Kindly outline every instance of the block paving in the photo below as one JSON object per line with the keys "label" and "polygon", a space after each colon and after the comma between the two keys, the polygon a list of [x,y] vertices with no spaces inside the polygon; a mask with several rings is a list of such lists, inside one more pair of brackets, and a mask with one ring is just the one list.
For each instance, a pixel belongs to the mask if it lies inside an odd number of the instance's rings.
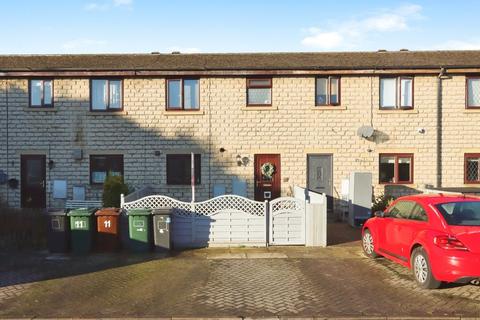
{"label": "block paving", "polygon": [[480,317],[480,287],[473,285],[448,285],[441,289],[432,291],[417,289],[409,270],[384,259],[371,260],[363,256],[358,241],[345,245],[338,245],[326,248],[290,247],[203,249],[175,253],[169,257],[153,254],[132,255],[124,253],[114,254],[95,254],[85,257],[68,257],[64,259],[52,259],[46,254],[0,256],[0,317],[173,317],[272,317],[276,316],[321,317],[436,317]]}

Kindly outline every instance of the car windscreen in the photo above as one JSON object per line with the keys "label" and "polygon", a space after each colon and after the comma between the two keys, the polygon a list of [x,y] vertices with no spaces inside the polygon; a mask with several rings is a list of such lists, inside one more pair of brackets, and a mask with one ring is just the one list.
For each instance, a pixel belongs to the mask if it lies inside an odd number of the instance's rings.
{"label": "car windscreen", "polygon": [[437,204],[436,207],[443,216],[446,221],[449,225],[466,226],[480,226],[480,201],[460,201],[458,202],[452,202],[440,204]]}

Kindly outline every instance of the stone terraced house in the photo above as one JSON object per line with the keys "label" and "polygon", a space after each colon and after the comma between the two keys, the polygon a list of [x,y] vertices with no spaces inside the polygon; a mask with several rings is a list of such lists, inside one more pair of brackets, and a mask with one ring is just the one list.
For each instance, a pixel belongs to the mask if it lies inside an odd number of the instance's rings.
{"label": "stone terraced house", "polygon": [[[372,172],[375,195],[387,192],[395,195],[418,192],[427,186],[466,188],[480,184],[480,125],[480,51],[446,51],[414,52],[403,50],[394,52],[195,54],[9,55],[0,56],[0,200],[14,207],[60,207],[65,200],[83,196],[88,200],[101,199],[103,180],[107,172],[122,174],[129,185],[137,189],[149,186],[157,193],[183,200],[191,200],[191,153],[194,152],[196,200],[204,200],[216,193],[246,192],[248,197],[260,200],[290,195],[296,185],[327,193],[333,199],[341,198],[341,181],[354,171]],[[269,169],[274,175],[264,175]],[[332,201],[329,208],[338,206]]]}

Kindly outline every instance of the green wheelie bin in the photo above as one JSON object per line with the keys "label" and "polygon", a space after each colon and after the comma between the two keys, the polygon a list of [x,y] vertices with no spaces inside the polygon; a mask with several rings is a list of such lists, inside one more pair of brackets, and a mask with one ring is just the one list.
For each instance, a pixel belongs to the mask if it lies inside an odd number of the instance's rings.
{"label": "green wheelie bin", "polygon": [[95,227],[95,222],[93,218],[93,214],[97,211],[97,208],[81,208],[77,209],[74,209],[68,212],[67,216],[69,216],[70,220],[71,247],[72,253],[77,254],[85,254],[90,252],[93,244]]}
{"label": "green wheelie bin", "polygon": [[132,209],[128,211],[129,237],[129,249],[134,252],[147,252],[152,249],[151,220],[151,210],[147,209]]}

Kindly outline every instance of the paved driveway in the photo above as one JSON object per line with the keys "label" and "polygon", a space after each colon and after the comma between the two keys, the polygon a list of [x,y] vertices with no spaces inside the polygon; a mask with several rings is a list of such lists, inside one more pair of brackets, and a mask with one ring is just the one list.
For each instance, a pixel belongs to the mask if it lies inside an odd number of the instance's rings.
{"label": "paved driveway", "polygon": [[145,317],[178,316],[316,316],[328,317],[369,316],[480,316],[480,287],[471,285],[452,285],[436,291],[421,290],[416,287],[408,270],[383,259],[374,261],[366,259],[361,252],[358,241],[325,248],[313,249],[298,247],[271,247],[267,249],[205,249],[182,252],[173,257],[164,257],[157,255],[92,255],[85,258],[57,259],[40,254],[30,255],[0,256],[0,317],[117,317],[140,316]]}

